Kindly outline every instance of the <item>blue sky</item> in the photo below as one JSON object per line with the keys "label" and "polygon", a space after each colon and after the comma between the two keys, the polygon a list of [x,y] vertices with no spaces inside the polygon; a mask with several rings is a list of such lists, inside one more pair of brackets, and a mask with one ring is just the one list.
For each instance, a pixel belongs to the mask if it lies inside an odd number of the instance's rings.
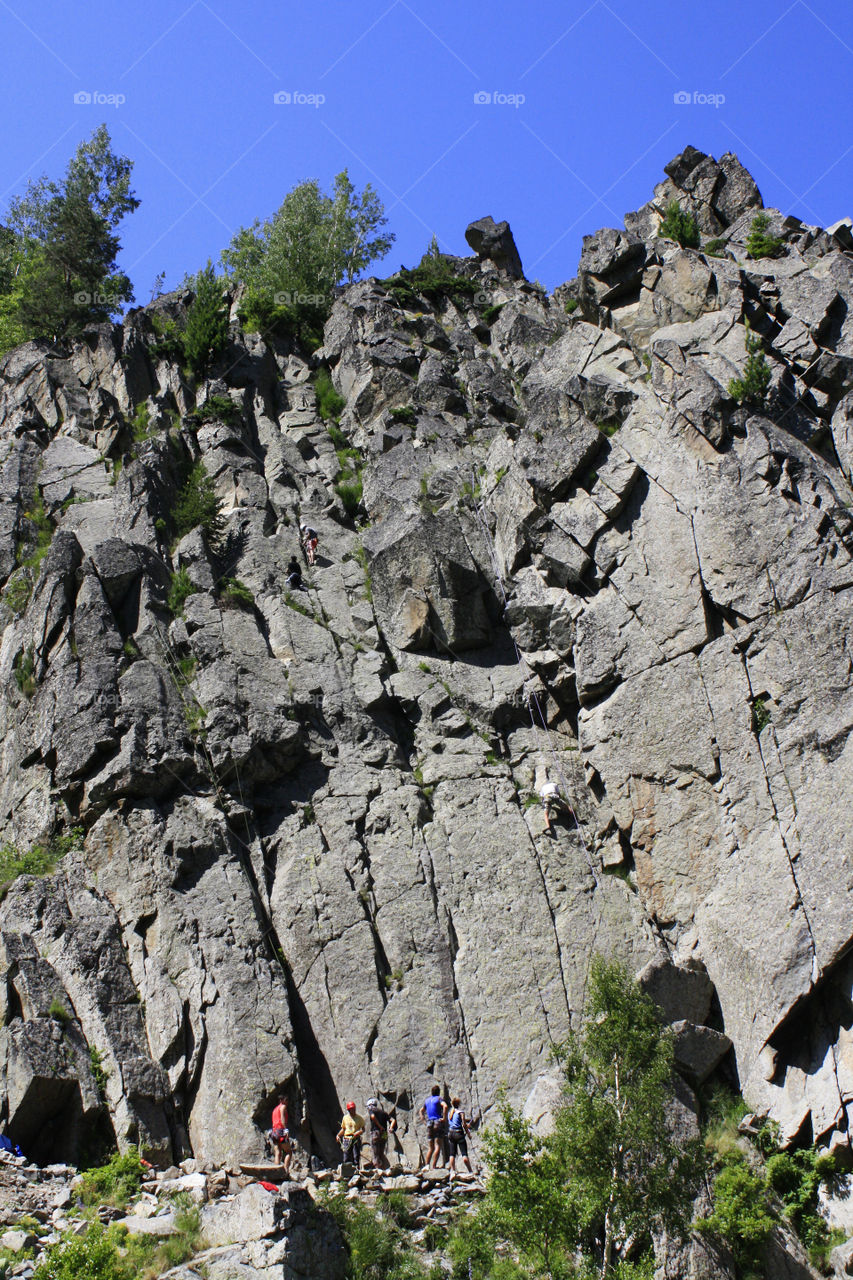
{"label": "blue sky", "polygon": [[117,150],[135,159],[134,185],[143,204],[122,226],[123,266],[134,282],[138,302],[148,301],[155,276],[164,270],[168,288],[218,254],[238,227],[273,212],[292,185],[313,176],[325,187],[344,166],[359,188],[370,181],[384,200],[397,241],[378,273],[416,264],[433,233],[447,252],[466,253],[466,223],[487,214],[510,221],[528,276],[552,288],[575,274],[583,234],[613,224],[648,199],[665,163],[690,143],[717,156],[732,149],[755,175],[767,203],[824,226],[853,211],[851,194],[853,49],[849,0],[536,0],[523,6],[514,0],[325,0],[312,6],[261,0],[177,0],[128,5],[112,1],[0,0],[4,77],[0,91],[4,144],[0,165],[0,208],[42,171],[59,177],[78,142],[106,120]]}

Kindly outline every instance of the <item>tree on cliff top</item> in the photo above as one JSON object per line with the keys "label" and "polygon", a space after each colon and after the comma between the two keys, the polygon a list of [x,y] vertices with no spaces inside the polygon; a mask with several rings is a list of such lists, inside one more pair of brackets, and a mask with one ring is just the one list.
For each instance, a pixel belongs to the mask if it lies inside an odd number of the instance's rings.
{"label": "tree on cliff top", "polygon": [[264,326],[275,319],[274,308],[289,308],[321,325],[330,310],[335,285],[351,281],[372,262],[386,255],[396,237],[379,231],[387,222],[382,201],[369,183],[359,194],[344,169],[335,177],[332,193],[325,194],[316,180],[303,181],[292,189],[271,219],[239,230],[221,256],[228,276],[247,285],[248,297],[246,307],[248,317]]}
{"label": "tree on cliff top", "polygon": [[59,338],[79,333],[87,326],[110,318],[133,298],[130,279],[116,269],[120,243],[115,230],[122,218],[140,204],[129,184],[133,162],[114,153],[106,126],[102,124],[87,141],[82,142],[68,164],[63,180],[57,183],[44,177],[30,182],[24,195],[11,200],[0,250],[0,345],[5,349],[26,338],[45,337]]}

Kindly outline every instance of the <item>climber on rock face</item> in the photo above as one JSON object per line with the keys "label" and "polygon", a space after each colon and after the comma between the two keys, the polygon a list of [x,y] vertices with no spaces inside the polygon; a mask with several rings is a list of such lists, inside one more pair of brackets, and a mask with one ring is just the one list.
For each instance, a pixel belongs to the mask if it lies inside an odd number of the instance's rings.
{"label": "climber on rock face", "polygon": [[341,1145],[344,1161],[352,1163],[358,1169],[360,1161],[362,1142],[365,1126],[365,1121],[356,1111],[356,1105],[354,1101],[346,1103],[346,1109],[336,1139]]}
{"label": "climber on rock face", "polygon": [[397,1127],[397,1122],[395,1118],[384,1111],[376,1098],[370,1098],[367,1104],[368,1118],[370,1125],[370,1141],[374,1169],[389,1169],[387,1154],[388,1134],[395,1131]]}
{"label": "climber on rock face", "polygon": [[291,590],[295,590],[308,591],[303,581],[300,567],[294,554],[291,558],[286,569],[286,583]]}
{"label": "climber on rock face", "polygon": [[547,831],[550,835],[552,830],[551,824],[553,819],[561,812],[572,815],[572,811],[561,795],[557,785],[547,778],[539,788],[539,793],[543,807]]}
{"label": "climber on rock face", "polygon": [[309,566],[313,566],[319,541],[316,531],[310,526],[304,523],[300,523],[300,535],[307,562]]}
{"label": "climber on rock face", "polygon": [[436,1167],[439,1156],[442,1152],[445,1129],[445,1120],[448,1108],[446,1102],[441,1098],[439,1085],[434,1085],[419,1112],[420,1116],[426,1121],[429,1144],[426,1161],[427,1167]]}

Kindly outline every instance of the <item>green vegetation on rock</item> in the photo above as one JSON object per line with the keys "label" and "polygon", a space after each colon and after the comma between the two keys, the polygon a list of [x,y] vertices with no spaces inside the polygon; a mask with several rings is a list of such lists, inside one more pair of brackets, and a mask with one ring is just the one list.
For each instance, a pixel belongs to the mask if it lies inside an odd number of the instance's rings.
{"label": "green vegetation on rock", "polygon": [[745,322],[745,343],[747,354],[743,377],[730,380],[727,393],[738,403],[754,407],[761,407],[765,404],[768,390],[772,377],[772,372],[764,354],[764,345],[761,337],[752,333],[748,322]]}
{"label": "green vegetation on rock", "polygon": [[167,600],[167,607],[176,617],[182,614],[185,603],[188,597],[201,589],[191,580],[186,567],[181,567],[172,574]]}
{"label": "green vegetation on rock", "polygon": [[255,603],[253,594],[249,588],[237,578],[227,577],[221,581],[219,596],[220,602],[224,607],[233,608],[252,609]]}
{"label": "green vegetation on rock", "polygon": [[318,415],[325,421],[337,423],[346,404],[345,399],[335,390],[327,369],[322,366],[317,373],[314,383]]}
{"label": "green vegetation on rock", "polygon": [[178,494],[174,510],[174,525],[176,535],[179,539],[196,528],[200,528],[212,544],[220,538],[224,528],[224,521],[221,514],[221,504],[212,478],[208,474],[202,461],[198,461],[191,469]]}
{"label": "green vegetation on rock", "polygon": [[54,531],[53,523],[47,513],[40,488],[35,486],[28,508],[22,514],[29,527],[25,537],[17,544],[16,559],[18,566],[29,568],[33,574],[33,578],[37,577],[41,563],[50,547]]}
{"label": "green vegetation on rock", "polygon": [[[500,1123],[484,1135],[483,1148],[490,1170],[485,1200],[468,1231],[511,1243],[525,1269],[515,1272],[520,1276],[572,1274],[572,1260],[579,1253],[601,1278],[630,1274],[625,1266],[645,1268],[652,1251],[653,1231],[685,1232],[702,1165],[701,1144],[676,1140],[665,1115],[673,1086],[673,1049],[671,1033],[662,1026],[658,1010],[619,964],[594,957],[591,965],[584,1028],[557,1050],[565,1081],[566,1101],[556,1110],[554,1134],[544,1139],[505,1100],[500,1107]],[[618,1257],[619,1243],[630,1238],[635,1249],[630,1260]],[[482,1276],[498,1275],[496,1270],[480,1270]]]}
{"label": "green vegetation on rock", "polygon": [[363,1203],[349,1201],[341,1194],[324,1197],[320,1203],[335,1219],[341,1231],[348,1256],[347,1280],[428,1280],[428,1275],[421,1261],[413,1251],[406,1233],[398,1223],[402,1207],[398,1201],[384,1196],[384,1205],[378,1203],[376,1212]]}
{"label": "green vegetation on rock", "polygon": [[198,377],[205,373],[213,362],[224,350],[227,342],[228,318],[223,297],[223,281],[216,276],[210,261],[189,283],[195,295],[187,314],[186,326],[182,336],[184,354],[191,370]]}
{"label": "green vegetation on rock", "polygon": [[460,310],[468,309],[474,304],[475,296],[481,287],[477,281],[457,274],[453,259],[440,253],[434,241],[416,268],[410,269],[402,268],[393,276],[382,282],[397,304],[408,309],[417,309],[421,298],[436,303],[448,298]]}
{"label": "green vegetation on rock", "polygon": [[659,226],[659,233],[661,237],[673,240],[683,247],[698,248],[700,243],[700,231],[695,217],[690,211],[683,210],[677,199],[672,199],[668,205]]}
{"label": "green vegetation on rock", "polygon": [[106,1164],[89,1170],[83,1176],[80,1195],[84,1205],[92,1207],[103,1203],[124,1209],[138,1195],[145,1172],[138,1150],[132,1149],[123,1153],[115,1153]]}
{"label": "green vegetation on rock", "polygon": [[783,240],[768,233],[770,218],[768,214],[762,211],[754,216],[746,243],[747,252],[752,259],[776,258],[784,246]]}

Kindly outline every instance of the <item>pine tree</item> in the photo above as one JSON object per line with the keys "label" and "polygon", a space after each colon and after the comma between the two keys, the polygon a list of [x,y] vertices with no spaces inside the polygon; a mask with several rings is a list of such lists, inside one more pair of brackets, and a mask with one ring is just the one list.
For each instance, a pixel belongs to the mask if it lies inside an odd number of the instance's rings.
{"label": "pine tree", "polygon": [[228,318],[224,304],[222,282],[215,274],[212,264],[209,260],[206,267],[199,272],[191,283],[196,295],[188,311],[186,326],[183,333],[183,347],[188,364],[196,376],[203,374],[214,360],[224,349],[227,342]]}
{"label": "pine tree", "polygon": [[24,195],[11,201],[0,253],[0,337],[5,347],[27,337],[61,338],[81,332],[86,326],[109,319],[134,297],[128,276],[117,270],[116,260],[121,246],[115,230],[122,218],[140,204],[130,188],[131,160],[114,155],[106,126],[102,125],[76,151],[60,184],[43,177],[30,183]]}

